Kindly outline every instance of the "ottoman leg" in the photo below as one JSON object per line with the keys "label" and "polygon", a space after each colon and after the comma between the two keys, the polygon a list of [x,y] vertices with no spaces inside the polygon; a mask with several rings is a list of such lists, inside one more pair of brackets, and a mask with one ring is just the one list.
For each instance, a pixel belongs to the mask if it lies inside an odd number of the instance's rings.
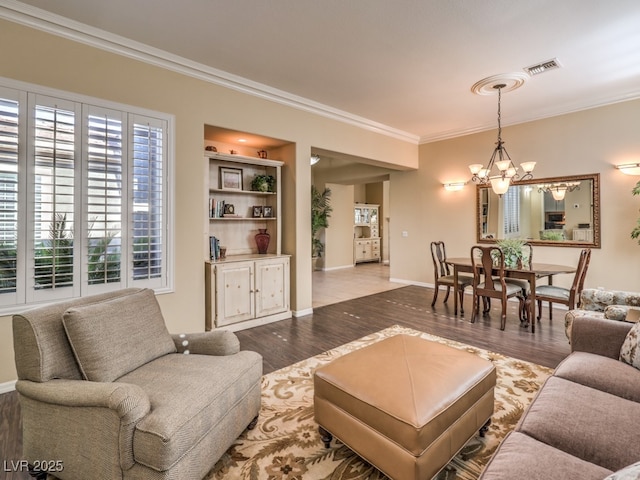
{"label": "ottoman leg", "polygon": [[324,429],[323,427],[319,426],[319,432],[322,440],[324,444],[325,448],[330,448],[330,444],[332,440],[333,437],[331,433]]}
{"label": "ottoman leg", "polygon": [[488,431],[489,426],[491,423],[491,418],[489,418],[485,424],[480,428],[479,433],[480,437],[484,437],[486,432]]}

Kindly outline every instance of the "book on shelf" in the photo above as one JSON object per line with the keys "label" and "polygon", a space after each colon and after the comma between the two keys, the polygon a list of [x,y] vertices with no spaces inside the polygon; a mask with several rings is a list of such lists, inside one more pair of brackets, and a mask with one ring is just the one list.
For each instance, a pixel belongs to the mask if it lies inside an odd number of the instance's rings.
{"label": "book on shelf", "polygon": [[212,197],[209,200],[209,218],[222,218],[224,214],[225,200],[218,200]]}
{"label": "book on shelf", "polygon": [[220,242],[218,238],[214,236],[210,236],[209,238],[210,244],[210,259],[214,261],[219,259],[220,257]]}

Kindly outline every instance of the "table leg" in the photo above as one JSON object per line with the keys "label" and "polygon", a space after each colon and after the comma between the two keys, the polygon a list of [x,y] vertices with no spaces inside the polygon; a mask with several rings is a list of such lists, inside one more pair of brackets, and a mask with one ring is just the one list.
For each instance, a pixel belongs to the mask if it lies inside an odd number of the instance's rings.
{"label": "table leg", "polygon": [[535,333],[536,316],[536,277],[534,273],[530,278],[530,282],[531,294],[530,292],[531,300],[529,303],[529,321],[531,325],[531,330],[532,334]]}
{"label": "table leg", "polygon": [[454,274],[453,272],[454,278],[453,292],[454,294],[454,315],[457,315],[458,307],[459,286],[458,285],[458,269],[456,265],[454,265],[453,268]]}

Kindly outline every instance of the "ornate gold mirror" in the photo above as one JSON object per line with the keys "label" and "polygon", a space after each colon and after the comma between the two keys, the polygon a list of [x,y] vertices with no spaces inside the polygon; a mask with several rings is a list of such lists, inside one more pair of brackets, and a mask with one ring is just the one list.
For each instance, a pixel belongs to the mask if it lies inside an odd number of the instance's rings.
{"label": "ornate gold mirror", "polygon": [[482,243],[491,243],[503,238],[522,238],[536,245],[600,248],[600,189],[599,174],[586,174],[564,177],[542,178],[513,182],[506,194],[499,196],[493,192],[490,186],[477,186],[476,206],[477,212],[477,242]]}

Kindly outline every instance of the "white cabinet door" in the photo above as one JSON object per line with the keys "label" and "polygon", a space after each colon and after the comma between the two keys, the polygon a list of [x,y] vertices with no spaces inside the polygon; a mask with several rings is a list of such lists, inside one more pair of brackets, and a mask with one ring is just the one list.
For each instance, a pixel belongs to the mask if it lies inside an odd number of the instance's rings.
{"label": "white cabinet door", "polygon": [[255,284],[256,316],[260,317],[286,311],[289,309],[289,284],[288,286],[289,257],[285,258],[278,258],[255,262]]}
{"label": "white cabinet door", "polygon": [[218,327],[254,318],[255,314],[254,301],[255,294],[254,289],[254,262],[236,262],[225,265],[220,265],[216,267],[216,324]]}

